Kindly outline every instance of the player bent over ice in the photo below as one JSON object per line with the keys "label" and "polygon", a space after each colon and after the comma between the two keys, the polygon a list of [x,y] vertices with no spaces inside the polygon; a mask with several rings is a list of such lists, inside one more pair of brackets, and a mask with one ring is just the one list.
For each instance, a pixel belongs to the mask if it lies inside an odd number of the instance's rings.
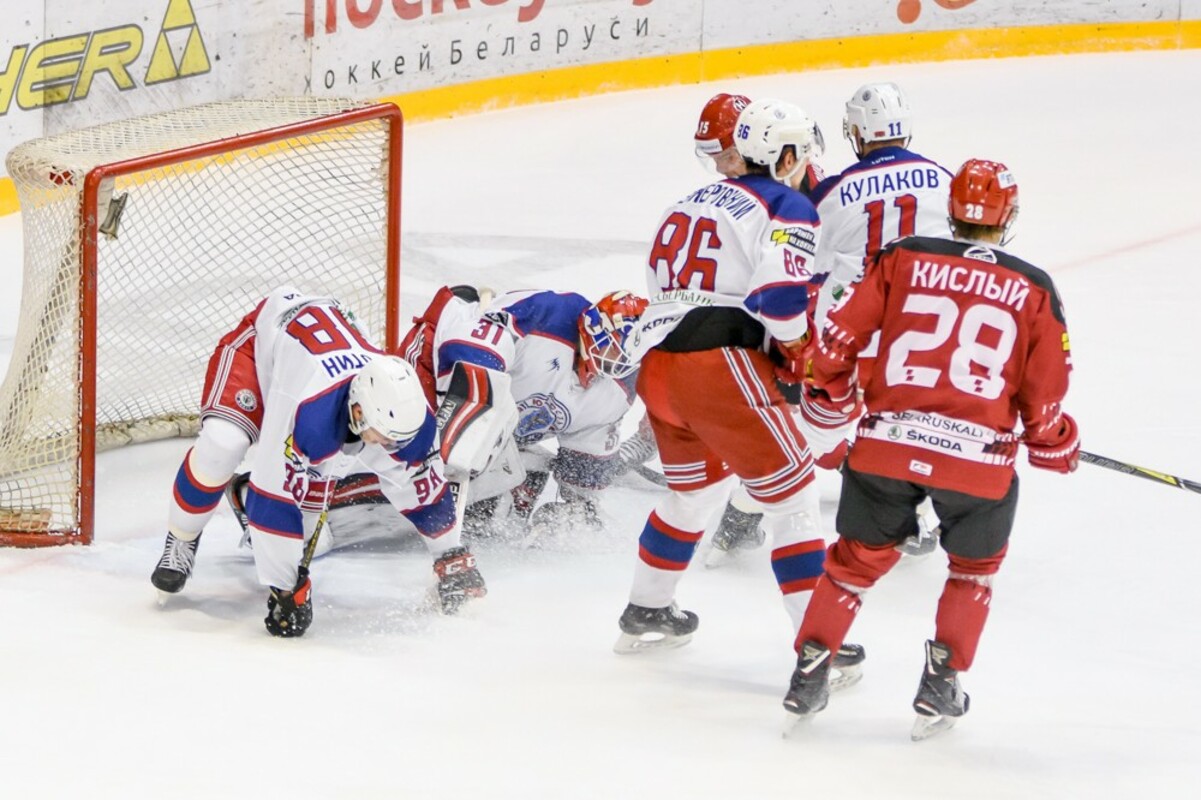
{"label": "player bent over ice", "polygon": [[[676,607],[675,591],[709,520],[722,509],[735,474],[764,510],[763,525],[772,538],[772,567],[794,630],[798,629],[808,594],[821,574],[824,550],[812,456],[775,381],[773,365],[766,352],[768,336],[796,359],[807,341],[808,294],[804,266],[812,261],[820,231],[814,206],[795,190],[816,147],[813,122],[799,107],[779,101],[763,100],[748,105],[738,118],[735,141],[748,166],[748,175],[703,187],[669,208],[662,218],[649,258],[648,284],[655,295],[629,339],[632,357],[641,357],[638,393],[645,403],[671,493],[651,512],[639,540],[639,553],[628,604],[620,618],[619,654],[684,644],[698,627],[698,615]],[[848,646],[841,665],[849,671],[863,659],[862,649]]]}
{"label": "player bent over ice", "polygon": [[388,500],[419,530],[433,557],[442,609],[452,613],[468,598],[486,593],[473,557],[460,543],[460,528],[443,473],[435,423],[414,369],[401,359],[385,355],[362,336],[349,314],[334,299],[308,296],[289,286],[273,291],[219,343],[210,360],[203,389],[200,436],[178,470],[168,516],[168,535],[151,582],[163,593],[179,593],[192,573],[199,538],[237,467],[253,443],[259,444],[253,457],[245,505],[259,581],[269,588],[267,630],[275,636],[301,636],[312,621],[311,580],[300,563],[306,540],[312,536],[343,466],[354,457],[378,475]]}
{"label": "player bent over ice", "polygon": [[[462,485],[465,531],[476,536],[505,535],[532,545],[542,536],[563,529],[597,529],[601,524],[596,502],[621,467],[618,454],[620,422],[632,404],[635,366],[626,359],[620,345],[647,301],[625,291],[610,292],[595,303],[574,292],[516,291],[483,300],[472,286],[441,287],[396,352],[413,363],[435,408],[442,436],[442,449],[451,480]],[[374,477],[353,475],[338,485],[332,508],[381,501]],[[553,454],[542,445],[552,439],[559,445]]]}
{"label": "player bent over ice", "polygon": [[[879,254],[852,295],[831,311],[812,359],[812,381],[804,401],[831,418],[843,414],[856,391],[855,365],[863,343],[880,331],[879,361],[864,389],[866,408],[846,464],[837,521],[838,539],[829,549],[825,575],[818,583],[798,633],[799,658],[783,705],[792,714],[803,718],[826,707],[829,664],[858,613],[865,593],[901,558],[894,545],[915,531],[914,508],[929,496],[942,524],[941,546],[948,552],[949,572],[937,609],[934,638],[925,643],[925,663],[913,706],[918,715],[911,735],[917,740],[947,728],[970,707],[957,675],[971,667],[989,611],[992,581],[1004,558],[1017,505],[1018,481],[1013,465],[1019,441],[1026,444],[1031,465],[1065,474],[1076,468],[1080,449],[1076,422],[1060,408],[1068,386],[1070,355],[1063,309],[1051,279],[1041,270],[1001,250],[1017,214],[1018,188],[1009,170],[996,162],[970,160],[953,176],[949,205],[954,238],[910,237],[892,243]],[[1014,433],[1019,415],[1024,432]]]}

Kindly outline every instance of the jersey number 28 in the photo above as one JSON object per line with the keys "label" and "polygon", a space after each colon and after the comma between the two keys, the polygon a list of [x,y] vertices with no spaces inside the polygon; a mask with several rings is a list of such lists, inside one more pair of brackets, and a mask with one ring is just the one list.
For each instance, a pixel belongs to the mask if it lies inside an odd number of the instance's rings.
{"label": "jersey number 28", "polygon": [[[933,388],[944,371],[935,367],[908,365],[912,353],[938,350],[955,334],[957,343],[950,355],[947,373],[952,387],[970,395],[992,400],[1000,396],[1006,385],[1003,371],[1013,352],[1017,336],[1017,324],[1012,315],[997,307],[985,304],[970,305],[960,314],[959,306],[949,297],[914,293],[907,298],[902,310],[907,314],[936,316],[935,330],[931,332],[908,330],[897,338],[889,348],[885,374],[888,386],[907,385]],[[988,342],[981,341],[985,328],[989,329]]]}

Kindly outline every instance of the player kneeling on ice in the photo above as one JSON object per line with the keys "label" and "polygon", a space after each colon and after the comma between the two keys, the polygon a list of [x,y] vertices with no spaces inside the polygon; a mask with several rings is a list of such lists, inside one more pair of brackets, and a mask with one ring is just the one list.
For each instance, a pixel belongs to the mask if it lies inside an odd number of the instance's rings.
{"label": "player kneeling on ice", "polygon": [[[516,534],[531,544],[539,536],[560,530],[600,528],[597,497],[621,468],[618,452],[620,422],[632,403],[634,368],[622,351],[623,340],[647,301],[622,290],[608,294],[595,303],[571,292],[519,291],[484,298],[471,286],[442,287],[397,350],[414,365],[437,412],[448,476],[461,496],[465,531],[479,536]],[[374,475],[352,475],[338,485],[331,509],[381,501]],[[555,454],[540,445],[551,439],[558,440]]]}
{"label": "player kneeling on ice", "polygon": [[[748,175],[703,187],[666,210],[650,252],[648,281],[654,296],[630,338],[632,356],[641,357],[637,391],[644,402],[671,492],[651,513],[641,533],[629,602],[618,621],[621,634],[614,648],[621,654],[687,643],[700,622],[695,613],[677,608],[675,589],[693,557],[706,525],[723,508],[732,484],[739,479],[764,510],[763,525],[770,534],[773,573],[795,633],[810,592],[822,573],[824,546],[812,455],[774,378],[774,367],[767,353],[769,338],[795,358],[808,343],[808,286],[803,266],[812,260],[821,230],[813,204],[796,190],[818,145],[813,121],[795,104],[763,99],[747,106],[738,117],[734,142],[747,163]],[[863,659],[863,649],[848,645],[838,659],[849,681]]]}
{"label": "player kneeling on ice", "polygon": [[[818,583],[798,632],[799,658],[783,706],[800,718],[825,708],[829,665],[858,613],[865,593],[901,558],[894,545],[915,532],[915,507],[928,496],[942,523],[941,547],[948,553],[949,573],[937,609],[934,638],[925,643],[925,661],[913,706],[918,715],[911,735],[916,741],[949,727],[970,707],[957,675],[971,667],[989,611],[992,581],[1005,557],[1019,494],[1014,462],[1019,442],[1025,442],[1032,466],[1066,474],[1076,468],[1080,449],[1076,422],[1060,408],[1068,387],[1070,356],[1063,307],[1047,273],[1001,250],[1018,211],[1018,187],[1004,164],[970,159],[952,178],[949,205],[954,240],[919,236],[900,239],[880,251],[853,294],[832,309],[811,360],[811,382],[801,399],[814,414],[832,418],[845,415],[856,392],[856,361],[864,344],[880,331],[879,363],[863,389],[866,408],[845,466],[837,522],[838,540],[829,548],[825,575]],[[1020,415],[1023,433],[1014,432]]]}
{"label": "player kneeling on ice", "polygon": [[269,587],[267,628],[274,636],[301,636],[312,621],[311,582],[302,558],[306,540],[314,536],[342,467],[354,457],[378,475],[386,498],[419,530],[433,557],[442,609],[452,613],[469,597],[483,596],[486,590],[472,556],[461,544],[453,497],[444,478],[435,422],[415,371],[404,360],[381,353],[354,326],[351,315],[333,299],[307,296],[288,286],[273,291],[220,342],[211,358],[205,380],[199,440],[186,455],[176,477],[163,553],[151,581],[162,593],[178,593],[191,575],[201,533],[251,444],[258,444],[252,459],[244,506],[260,583]]}

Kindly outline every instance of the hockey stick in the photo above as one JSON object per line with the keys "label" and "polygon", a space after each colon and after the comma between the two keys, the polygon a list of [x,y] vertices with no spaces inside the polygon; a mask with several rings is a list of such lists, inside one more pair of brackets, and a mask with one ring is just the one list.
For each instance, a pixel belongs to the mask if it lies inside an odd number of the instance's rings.
{"label": "hockey stick", "polygon": [[661,473],[643,464],[639,464],[632,467],[632,471],[657,486],[668,487],[668,479]]}
{"label": "hockey stick", "polygon": [[1080,451],[1080,459],[1084,462],[1116,471],[1121,473],[1140,477],[1160,483],[1195,492],[1201,493],[1201,483],[1185,479],[1172,475],[1149,469],[1085,451]]}
{"label": "hockey stick", "polygon": [[298,573],[302,579],[308,575],[309,567],[314,557],[318,541],[327,521],[328,509],[328,499],[325,506],[322,511],[317,521],[312,535],[307,542],[303,552],[302,558],[298,567]]}

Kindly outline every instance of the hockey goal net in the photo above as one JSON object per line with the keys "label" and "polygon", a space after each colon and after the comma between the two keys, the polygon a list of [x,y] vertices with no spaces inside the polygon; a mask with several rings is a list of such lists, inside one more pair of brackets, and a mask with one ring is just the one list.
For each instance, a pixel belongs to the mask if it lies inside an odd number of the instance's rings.
{"label": "hockey goal net", "polygon": [[286,284],[343,300],[372,340],[394,348],[398,331],[402,121],[398,108],[336,99],[296,98],[214,103],[90,128],[27,142],[10,151],[6,164],[20,197],[25,256],[20,317],[8,372],[0,389],[0,545],[35,546],[91,541],[94,536],[95,452],[128,443],[195,434],[206,361],[220,337],[273,288]]}

